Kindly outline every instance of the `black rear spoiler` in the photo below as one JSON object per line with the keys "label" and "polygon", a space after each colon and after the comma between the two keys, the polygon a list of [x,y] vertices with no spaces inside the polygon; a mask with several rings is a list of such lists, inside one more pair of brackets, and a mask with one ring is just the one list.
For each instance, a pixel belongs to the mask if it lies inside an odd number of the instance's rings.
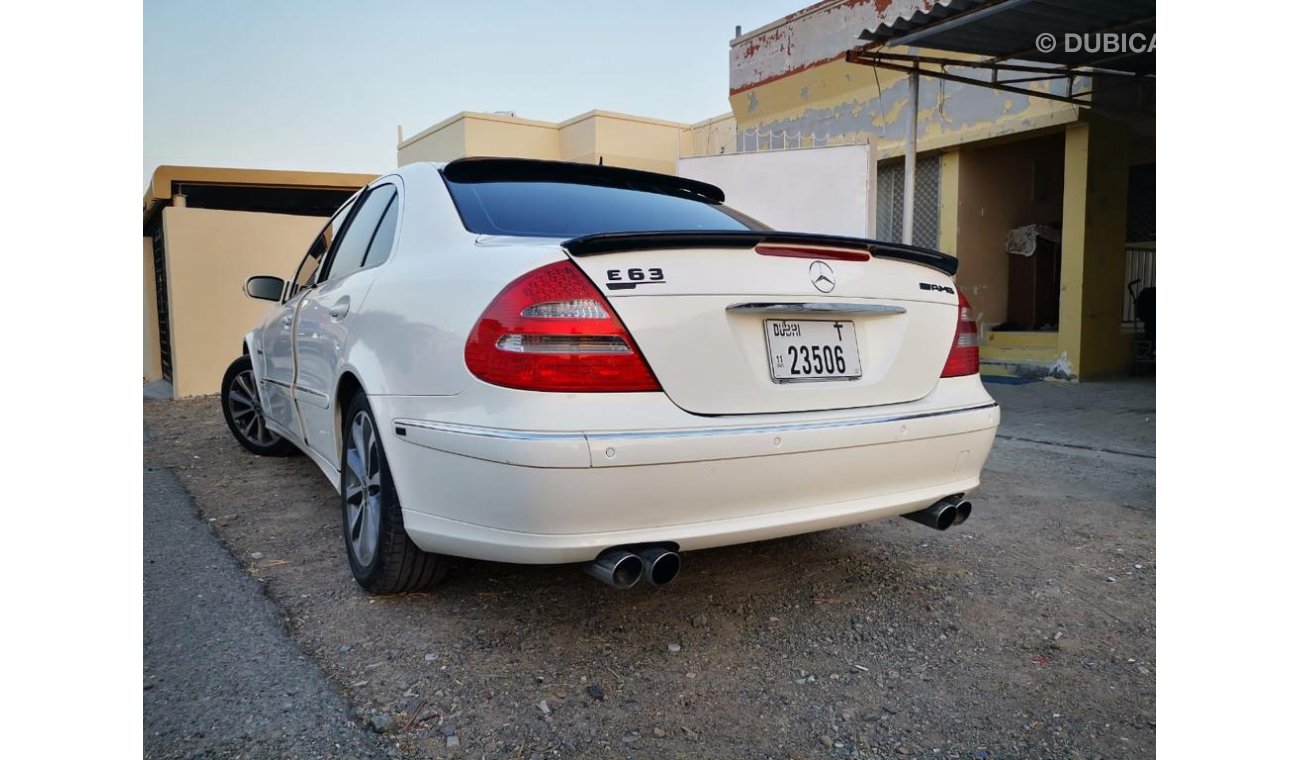
{"label": "black rear spoiler", "polygon": [[758,244],[779,245],[810,245],[864,251],[878,257],[907,261],[939,270],[950,276],[955,275],[959,266],[957,258],[934,250],[908,245],[850,237],[817,234],[754,230],[750,231],[670,231],[605,233],[582,236],[565,241],[562,245],[572,256],[583,256],[656,249],[706,248],[752,248]]}

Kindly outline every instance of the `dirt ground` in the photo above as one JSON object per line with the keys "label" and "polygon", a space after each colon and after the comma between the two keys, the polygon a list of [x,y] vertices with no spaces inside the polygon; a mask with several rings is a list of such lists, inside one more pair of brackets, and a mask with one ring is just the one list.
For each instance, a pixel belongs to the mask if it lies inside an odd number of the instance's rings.
{"label": "dirt ground", "polygon": [[285,611],[293,638],[322,665],[363,721],[381,731],[397,756],[500,758],[594,757],[951,758],[1144,758],[1155,754],[1155,459],[999,439],[968,523],[943,533],[898,519],[765,543],[688,553],[678,581],[661,590],[614,591],[585,576],[577,566],[534,567],[460,561],[437,592],[382,598],[368,597],[350,577],[341,537],[338,497],[307,458],[260,459],[239,448],[226,430],[216,399],[145,403],[146,463],[174,469],[222,540]]}

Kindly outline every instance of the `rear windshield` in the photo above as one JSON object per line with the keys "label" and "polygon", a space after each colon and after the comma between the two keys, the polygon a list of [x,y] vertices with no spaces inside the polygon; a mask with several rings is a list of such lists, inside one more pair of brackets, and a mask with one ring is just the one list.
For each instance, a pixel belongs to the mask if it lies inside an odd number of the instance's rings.
{"label": "rear windshield", "polygon": [[572,238],[601,233],[652,231],[726,231],[767,230],[766,226],[726,206],[686,193],[661,192],[615,185],[551,181],[494,181],[458,182],[444,178],[466,227],[474,233],[532,237]]}

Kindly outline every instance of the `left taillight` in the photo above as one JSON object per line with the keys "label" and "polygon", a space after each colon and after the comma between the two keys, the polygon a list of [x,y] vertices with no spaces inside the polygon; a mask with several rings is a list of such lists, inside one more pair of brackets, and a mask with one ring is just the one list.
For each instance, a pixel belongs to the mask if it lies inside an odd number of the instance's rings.
{"label": "left taillight", "polygon": [[978,344],[979,330],[969,303],[964,294],[958,291],[959,308],[956,331],[950,351],[941,375],[942,378],[972,375],[979,373],[979,349]]}
{"label": "left taillight", "polygon": [[606,299],[570,260],[542,266],[515,279],[490,303],[471,332],[465,348],[465,361],[470,371],[485,382],[517,389],[558,392],[623,392],[660,390],[659,384],[627,330]]}

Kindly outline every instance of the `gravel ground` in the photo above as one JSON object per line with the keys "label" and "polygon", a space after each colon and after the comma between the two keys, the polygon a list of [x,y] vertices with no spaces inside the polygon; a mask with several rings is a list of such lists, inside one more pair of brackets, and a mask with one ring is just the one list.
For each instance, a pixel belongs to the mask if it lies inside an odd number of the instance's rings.
{"label": "gravel ground", "polygon": [[[736,757],[1143,758],[1155,753],[1155,459],[1108,451],[1006,439],[995,446],[969,522],[943,534],[900,519],[751,545],[688,553],[680,579],[666,589],[619,592],[594,582],[573,566],[539,567],[460,561],[444,586],[434,593],[372,599],[351,581],[342,544],[336,494],[307,458],[259,459],[238,448],[224,426],[216,399],[146,403],[146,463],[174,470],[229,549],[284,610],[291,634],[398,755],[509,758],[588,757]],[[1014,387],[997,394],[1010,411]]]}

